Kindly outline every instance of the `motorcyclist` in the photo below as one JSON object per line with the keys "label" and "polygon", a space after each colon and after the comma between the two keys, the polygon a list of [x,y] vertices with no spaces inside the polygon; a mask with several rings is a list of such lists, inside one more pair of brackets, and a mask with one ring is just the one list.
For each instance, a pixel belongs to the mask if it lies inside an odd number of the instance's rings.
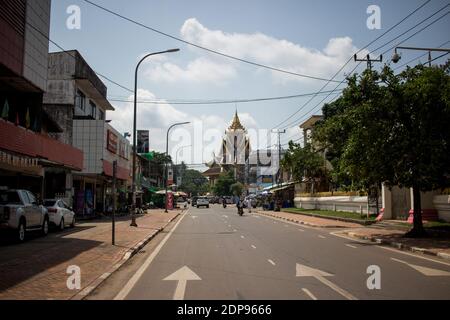
{"label": "motorcyclist", "polygon": [[223,208],[226,208],[227,206],[226,198],[224,197],[222,197],[222,200]]}
{"label": "motorcyclist", "polygon": [[243,215],[243,200],[240,198],[242,197],[236,196],[236,206],[238,210],[238,213],[239,215]]}

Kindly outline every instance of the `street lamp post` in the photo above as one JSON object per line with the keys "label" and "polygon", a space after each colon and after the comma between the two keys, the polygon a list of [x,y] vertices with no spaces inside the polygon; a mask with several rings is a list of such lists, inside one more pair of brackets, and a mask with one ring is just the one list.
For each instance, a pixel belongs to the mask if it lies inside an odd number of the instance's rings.
{"label": "street lamp post", "polygon": [[179,151],[189,147],[192,147],[192,145],[186,145],[188,146],[183,146],[178,148],[176,154],[176,160],[175,164],[178,165],[178,157]]}
{"label": "street lamp post", "polygon": [[[166,158],[165,165],[165,213],[169,212],[168,211],[168,169],[167,160]],[[167,131],[166,144],[166,157],[168,157],[168,151],[169,145],[168,147],[169,141],[169,134],[171,130],[172,129],[177,126],[185,125],[191,123],[189,122],[180,122],[182,123],[178,123],[171,125]]]}
{"label": "street lamp post", "polygon": [[178,176],[178,175],[182,175],[181,170],[178,169],[178,157],[179,151],[189,147],[192,147],[192,145],[186,145],[188,146],[183,146],[178,148],[176,152],[176,158],[175,165],[177,168],[177,178]]}
{"label": "street lamp post", "polygon": [[136,154],[137,152],[136,147],[137,143],[136,138],[137,114],[137,91],[138,75],[138,71],[139,67],[144,60],[149,57],[155,55],[167,53],[177,52],[181,49],[172,49],[164,51],[152,53],[145,55],[139,62],[136,67],[135,72],[135,76],[134,99],[134,108],[133,131],[133,142],[132,177],[132,199],[131,216],[132,220],[130,226],[137,227],[135,216],[136,202]]}

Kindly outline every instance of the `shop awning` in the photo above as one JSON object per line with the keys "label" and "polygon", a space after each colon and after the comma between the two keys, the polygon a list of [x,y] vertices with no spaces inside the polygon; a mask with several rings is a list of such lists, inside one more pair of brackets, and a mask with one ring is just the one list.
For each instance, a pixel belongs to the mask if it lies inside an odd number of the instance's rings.
{"label": "shop awning", "polygon": [[294,185],[295,185],[296,182],[288,182],[286,183],[278,184],[276,185],[264,188],[263,190],[266,191],[274,192],[284,190]]}
{"label": "shop awning", "polygon": [[285,186],[277,188],[271,190],[271,192],[275,192],[285,190],[289,188],[290,187],[292,186],[290,185],[286,185],[288,186]]}

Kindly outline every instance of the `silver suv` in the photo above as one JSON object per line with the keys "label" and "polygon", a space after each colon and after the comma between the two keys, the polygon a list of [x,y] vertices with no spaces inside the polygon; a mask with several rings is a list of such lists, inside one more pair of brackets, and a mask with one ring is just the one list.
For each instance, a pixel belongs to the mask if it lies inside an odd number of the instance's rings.
{"label": "silver suv", "polygon": [[206,197],[199,197],[197,200],[196,204],[197,208],[201,208],[199,207],[204,206],[208,209],[210,204],[208,198]]}
{"label": "silver suv", "polygon": [[0,230],[13,231],[15,239],[20,242],[25,241],[26,235],[26,231],[40,230],[43,235],[47,235],[49,230],[49,218],[47,209],[39,204],[34,194],[26,190],[0,190]]}

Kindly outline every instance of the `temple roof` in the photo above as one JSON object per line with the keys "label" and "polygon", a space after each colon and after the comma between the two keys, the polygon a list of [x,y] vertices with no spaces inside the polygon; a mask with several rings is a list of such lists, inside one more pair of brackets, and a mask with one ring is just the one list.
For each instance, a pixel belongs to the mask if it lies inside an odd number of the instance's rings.
{"label": "temple roof", "polygon": [[236,112],[233,121],[229,128],[229,130],[245,130],[245,129],[241,123],[238,114],[236,110]]}

